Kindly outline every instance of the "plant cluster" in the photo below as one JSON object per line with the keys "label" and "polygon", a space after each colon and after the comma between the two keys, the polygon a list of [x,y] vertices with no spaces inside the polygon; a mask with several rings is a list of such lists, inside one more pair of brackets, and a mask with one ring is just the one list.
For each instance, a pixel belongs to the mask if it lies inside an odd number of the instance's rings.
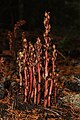
{"label": "plant cluster", "polygon": [[21,90],[23,87],[24,93],[24,102],[30,103],[34,102],[33,103],[38,105],[40,104],[44,106],[45,107],[50,107],[54,102],[55,106],[57,103],[57,99],[58,81],[58,75],[55,70],[56,70],[56,60],[57,54],[56,47],[51,41],[51,39],[49,35],[51,27],[50,22],[50,17],[49,12],[45,12],[44,22],[44,26],[45,30],[43,35],[43,39],[42,39],[39,37],[37,37],[34,44],[30,41],[28,39],[26,32],[22,31],[22,33],[18,40],[18,38],[17,35],[20,30],[19,29],[21,26],[25,24],[25,21],[23,20],[20,21],[15,24],[13,32],[9,31],[8,32],[8,37],[9,41],[10,51],[12,53],[12,57],[14,52],[16,53],[14,55],[16,59],[16,65],[18,69],[18,74],[19,78],[20,88]]}
{"label": "plant cluster", "polygon": [[50,17],[49,13],[45,12],[44,24],[45,30],[44,35],[43,33],[44,39],[44,45],[42,40],[38,37],[35,43],[33,44],[29,41],[28,41],[26,37],[25,32],[22,33],[22,51],[19,51],[18,54],[17,58],[19,73],[20,83],[20,87],[24,87],[24,101],[27,102],[34,102],[34,104],[43,104],[44,107],[50,107],[52,103],[51,104],[52,94],[54,99],[53,101],[56,105],[57,103],[57,90],[58,84],[57,86],[58,75],[55,71],[56,67],[55,62],[57,55],[56,49],[54,44],[51,44],[51,38],[49,36],[50,29],[51,27],[49,21],[50,21]]}

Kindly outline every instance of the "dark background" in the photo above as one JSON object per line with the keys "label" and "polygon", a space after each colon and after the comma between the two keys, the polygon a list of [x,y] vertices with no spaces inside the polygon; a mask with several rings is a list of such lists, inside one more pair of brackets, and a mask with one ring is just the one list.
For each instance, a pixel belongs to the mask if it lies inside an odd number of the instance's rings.
{"label": "dark background", "polygon": [[[79,52],[77,52],[75,53],[79,55],[80,53],[80,0],[0,0],[0,31],[5,30],[9,30],[13,31],[14,26],[17,21],[22,20],[20,19],[26,20],[26,24],[22,27],[23,30],[30,31],[34,31],[34,33],[44,30],[43,19],[44,21],[44,15],[45,11],[46,11],[50,12],[51,20],[50,19],[51,28],[51,32],[52,36],[50,37],[59,36],[60,36],[60,41],[56,40],[58,41],[58,48],[61,52],[66,51],[68,51],[70,54],[70,51],[74,51],[71,53],[74,53],[75,49],[78,50],[79,50]],[[3,38],[4,39],[2,35],[2,40],[3,42]],[[54,41],[56,41],[55,38]],[[3,46],[2,48],[4,48]]]}
{"label": "dark background", "polygon": [[15,23],[20,19],[25,19],[27,22],[27,29],[35,29],[41,27],[42,27],[42,23],[45,10],[46,11],[50,11],[51,15],[51,22],[53,26],[55,26],[53,25],[60,27],[58,26],[63,27],[71,27],[71,26],[76,28],[79,29],[80,25],[80,0],[0,0],[0,29],[3,28],[8,28],[12,29]]}

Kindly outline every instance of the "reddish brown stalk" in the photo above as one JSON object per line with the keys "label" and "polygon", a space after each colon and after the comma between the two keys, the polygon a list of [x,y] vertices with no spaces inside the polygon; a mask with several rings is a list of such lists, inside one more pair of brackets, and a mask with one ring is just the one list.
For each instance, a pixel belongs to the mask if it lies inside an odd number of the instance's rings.
{"label": "reddish brown stalk", "polygon": [[25,85],[25,91],[24,95],[25,93],[25,97],[24,101],[26,102],[26,100],[28,93],[28,86],[27,73],[27,67],[25,67],[24,72]]}
{"label": "reddish brown stalk", "polygon": [[57,104],[57,99],[56,101],[57,93],[57,82],[55,82],[55,86],[54,95],[54,102],[56,106]]}
{"label": "reddish brown stalk", "polygon": [[37,85],[36,81],[35,72],[35,66],[33,66],[33,84],[34,92],[33,90],[34,100],[34,104],[37,104],[37,88],[36,83]]}
{"label": "reddish brown stalk", "polygon": [[[53,46],[53,51],[52,64],[52,77],[56,76],[55,69],[55,62],[57,55],[56,49],[54,44]],[[57,91],[57,81],[55,77],[54,82],[54,102],[56,105],[56,101]]]}
{"label": "reddish brown stalk", "polygon": [[21,52],[18,53],[17,62],[19,67],[19,71],[20,83],[20,88],[22,85],[22,73],[21,75],[22,67],[22,63],[23,53]]}
{"label": "reddish brown stalk", "polygon": [[41,47],[40,38],[38,38],[36,43],[35,46],[37,59],[37,63],[38,75],[38,91],[37,104],[41,103],[40,102],[41,89],[41,77],[40,73],[41,69],[40,63],[41,51]]}
{"label": "reddish brown stalk", "polygon": [[31,97],[32,99],[33,95],[33,55],[34,49],[33,45],[29,42],[29,94],[28,99],[29,101]]}
{"label": "reddish brown stalk", "polygon": [[[20,85],[19,93],[22,93],[22,78],[23,80],[22,75],[22,69],[23,61],[22,63],[23,57],[23,53],[22,52],[18,52],[17,61],[16,62],[18,63],[18,67],[19,71],[18,69],[19,75],[19,81],[18,81]],[[18,80],[17,78],[16,80]]]}
{"label": "reddish brown stalk", "polygon": [[48,99],[48,107],[52,106],[51,105],[51,97],[53,86],[53,79],[51,79],[50,84],[49,94]]}
{"label": "reddish brown stalk", "polygon": [[47,80],[48,74],[48,65],[49,61],[48,54],[48,50],[50,38],[48,34],[49,34],[51,26],[50,26],[49,22],[50,18],[49,13],[45,12],[45,17],[44,21],[45,31],[44,35],[45,43],[45,84],[44,89],[45,87],[44,94],[44,107],[46,107],[48,102],[48,98],[47,100],[48,94],[48,78]]}
{"label": "reddish brown stalk", "polygon": [[[53,50],[52,57],[52,78],[50,82],[50,87],[48,99],[48,107],[51,106],[51,96],[53,87],[54,81],[55,69],[55,55]],[[55,45],[54,46],[55,48]]]}
{"label": "reddish brown stalk", "polygon": [[30,79],[30,94],[29,92],[31,98],[32,91],[33,81],[32,77],[33,73],[32,71],[32,67],[30,65],[29,69]]}
{"label": "reddish brown stalk", "polygon": [[[37,104],[41,103],[40,102],[40,96],[41,86],[41,82],[40,69],[40,64],[38,63],[37,67],[38,67],[38,93]],[[41,60],[39,60],[38,58],[38,62]]]}
{"label": "reddish brown stalk", "polygon": [[27,73],[27,68],[26,64],[27,60],[27,52],[26,54],[27,50],[27,40],[25,39],[25,35],[23,31],[22,35],[23,45],[23,51],[24,59],[23,57],[24,70],[24,74],[25,86],[25,94],[24,92],[25,96],[25,100],[24,100],[26,103],[26,99],[28,94],[28,86]]}

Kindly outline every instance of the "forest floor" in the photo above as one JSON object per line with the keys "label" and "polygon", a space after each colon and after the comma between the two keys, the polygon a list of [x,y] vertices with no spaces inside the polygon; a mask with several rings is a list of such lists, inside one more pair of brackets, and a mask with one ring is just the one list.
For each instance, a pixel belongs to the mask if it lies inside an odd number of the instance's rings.
{"label": "forest floor", "polygon": [[[59,60],[57,67],[57,68],[59,72],[59,86],[58,90],[60,95],[59,95],[56,106],[54,105],[49,108],[45,108],[40,105],[33,105],[33,103],[30,104],[22,102],[24,97],[24,94],[20,93],[18,93],[18,87],[19,81],[17,78],[15,66],[13,62],[11,63],[10,63],[6,61],[4,65],[2,63],[0,66],[1,70],[0,68],[0,120],[80,120],[80,58],[75,59],[68,57],[70,58],[68,58],[64,60]],[[2,72],[3,70],[3,74]],[[13,96],[12,94],[13,92]],[[5,82],[6,81],[8,82]]]}

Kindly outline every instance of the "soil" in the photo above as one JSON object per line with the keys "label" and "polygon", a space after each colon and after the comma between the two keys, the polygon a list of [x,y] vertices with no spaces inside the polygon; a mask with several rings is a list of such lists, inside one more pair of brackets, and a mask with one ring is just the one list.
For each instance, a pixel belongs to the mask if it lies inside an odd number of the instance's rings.
{"label": "soil", "polygon": [[[52,106],[49,108],[45,108],[41,105],[43,104],[38,105],[34,105],[33,101],[31,99],[30,103],[24,102],[24,90],[22,87],[21,90],[19,84],[18,71],[17,73],[15,62],[9,59],[3,57],[5,60],[3,64],[1,62],[0,66],[1,70],[0,68],[0,120],[73,120],[80,120],[80,65],[79,58],[75,59],[69,57],[64,60],[60,59],[58,63],[57,64],[57,70],[59,74],[58,87],[58,92],[57,101],[56,105],[52,104]],[[54,99],[52,99],[52,103],[53,103]]]}

